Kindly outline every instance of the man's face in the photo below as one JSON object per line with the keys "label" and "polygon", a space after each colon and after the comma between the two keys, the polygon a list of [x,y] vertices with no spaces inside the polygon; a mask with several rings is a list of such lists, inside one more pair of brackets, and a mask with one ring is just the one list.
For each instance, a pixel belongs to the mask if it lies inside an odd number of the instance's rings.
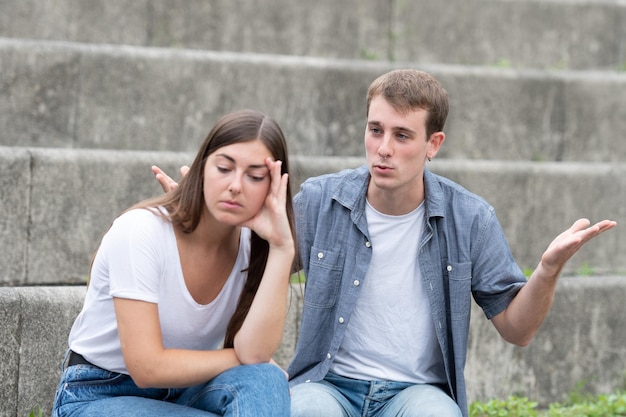
{"label": "man's face", "polygon": [[435,156],[445,136],[440,132],[434,133],[428,141],[426,137],[426,120],[428,112],[422,109],[412,110],[405,114],[398,112],[381,96],[377,96],[371,101],[369,110],[365,135],[366,156],[371,176],[368,192],[368,199],[374,207],[388,214],[404,214],[402,213],[391,213],[387,211],[410,211],[419,205],[423,199],[423,173],[426,160]]}

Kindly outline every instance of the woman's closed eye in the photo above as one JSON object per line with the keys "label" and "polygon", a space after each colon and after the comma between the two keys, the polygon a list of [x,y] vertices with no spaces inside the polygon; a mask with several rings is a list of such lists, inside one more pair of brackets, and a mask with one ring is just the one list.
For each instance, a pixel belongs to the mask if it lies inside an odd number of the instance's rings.
{"label": "woman's closed eye", "polygon": [[258,182],[264,181],[266,179],[267,175],[250,174],[249,176],[253,181]]}

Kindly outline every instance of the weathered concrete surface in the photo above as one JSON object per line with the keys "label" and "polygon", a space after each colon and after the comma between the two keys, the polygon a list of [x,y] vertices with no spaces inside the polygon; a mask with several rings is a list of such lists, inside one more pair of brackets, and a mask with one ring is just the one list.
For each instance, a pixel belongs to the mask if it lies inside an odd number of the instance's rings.
{"label": "weathered concrete surface", "polygon": [[0,368],[0,417],[23,417],[36,407],[42,407],[44,415],[50,415],[55,390],[59,380],[62,360],[67,344],[67,338],[71,325],[82,306],[85,292],[85,287],[0,287],[0,334],[2,338]]}
{"label": "weathered concrete surface", "polygon": [[0,345],[0,394],[0,417],[9,417],[17,416],[17,405],[19,397],[20,330],[20,320],[21,302],[19,292],[11,289],[4,289],[0,287],[0,339],[2,342]]}
{"label": "weathered concrete surface", "polygon": [[314,3],[279,0],[250,2],[243,0],[187,0],[175,5],[165,0],[110,0],[106,2],[65,0],[50,2],[2,0],[0,4],[0,36],[94,43],[127,44],[139,46],[189,48],[197,49],[315,56],[354,59],[365,58],[470,65],[487,65],[521,67],[585,69],[591,68],[618,69],[626,62],[626,6],[621,0],[554,1],[448,0],[433,1],[319,0]]}
{"label": "weathered concrete surface", "polygon": [[533,269],[539,261],[541,255],[555,237],[580,218],[587,218],[594,223],[606,219],[617,220],[618,226],[582,248],[566,265],[566,273],[576,273],[584,270],[588,273],[615,273],[622,274],[626,272],[626,231],[623,226],[626,221],[626,209],[623,192],[626,188],[626,165],[619,163],[608,164],[576,162],[568,163],[533,163],[518,161],[436,160],[430,165],[433,171],[450,178],[483,197],[494,206],[514,256],[522,268]]}
{"label": "weathered concrete surface", "polygon": [[26,269],[27,263],[28,237],[30,205],[31,177],[31,160],[30,153],[25,148],[3,148],[0,154],[0,212],[0,249],[0,286],[8,280],[13,280],[17,282],[25,282],[27,273]]}
{"label": "weathered concrete surface", "polygon": [[513,394],[527,397],[545,407],[550,403],[567,401],[569,395],[579,389],[594,394],[609,394],[622,389],[626,372],[626,328],[626,277],[597,276],[589,277],[561,278],[551,312],[531,344],[523,348],[513,346],[503,341],[489,321],[485,320],[481,310],[474,304],[466,373],[469,397],[474,400],[504,399]]}
{"label": "weathered concrete surface", "polygon": [[[593,393],[607,394],[623,387],[624,370],[626,366],[626,306],[623,301],[626,296],[626,277],[597,276],[592,277],[562,278],[559,284],[553,309],[531,345],[524,348],[515,347],[504,342],[477,306],[473,306],[466,376],[470,401],[521,395],[545,405],[551,402],[562,401],[581,383],[585,383],[584,390]],[[66,349],[69,330],[82,305],[85,292],[85,286],[57,286],[53,287],[0,287],[0,335],[4,343],[0,346],[0,417],[24,417],[35,407],[42,407],[45,415],[49,415],[61,370],[60,365]],[[274,359],[282,366],[286,366],[292,357],[298,333],[303,292],[303,287],[294,284],[291,293],[292,297],[283,342]]]}
{"label": "weathered concrete surface", "polygon": [[[19,154],[18,163],[7,164],[3,169],[7,178],[21,178],[18,186],[6,184],[2,205],[6,207],[18,207],[20,211],[7,211],[9,219],[0,236],[0,246],[9,248],[3,256],[7,261],[0,270],[0,285],[79,283],[85,282],[91,258],[103,234],[115,217],[136,202],[158,194],[162,191],[150,172],[150,165],[157,164],[176,177],[179,165],[191,163],[194,154],[186,153],[0,147],[0,158],[10,159]],[[429,166],[435,172],[450,178],[483,197],[494,206],[515,257],[522,268],[534,268],[549,242],[579,218],[588,216],[593,222],[608,218],[625,224],[626,216],[622,190],[626,189],[626,165],[622,163],[601,164],[581,163],[541,163],[506,161],[435,160]],[[567,273],[605,274],[626,272],[626,237],[623,227],[618,227],[582,248],[567,265]],[[325,158],[297,156],[291,161],[293,193],[297,192],[302,181],[308,177],[360,165],[363,158]]]}
{"label": "weathered concrete surface", "polygon": [[194,151],[216,119],[226,112],[242,108],[256,108],[277,119],[291,143],[291,152],[295,155],[361,156],[365,124],[365,96],[368,85],[379,75],[392,69],[408,66],[429,71],[441,81],[450,95],[451,112],[446,127],[447,140],[440,152],[441,158],[550,161],[626,161],[626,141],[618,140],[626,130],[626,73],[603,71],[547,71],[392,62],[378,62],[254,54],[79,44],[0,39],[0,93],[10,99],[0,102],[0,144],[7,146],[29,146],[172,151]]}

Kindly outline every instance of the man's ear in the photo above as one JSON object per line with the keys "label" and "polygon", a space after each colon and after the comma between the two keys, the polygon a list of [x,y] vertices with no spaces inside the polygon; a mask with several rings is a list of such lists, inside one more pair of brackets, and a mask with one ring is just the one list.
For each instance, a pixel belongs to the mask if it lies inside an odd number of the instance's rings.
{"label": "man's ear", "polygon": [[427,155],[428,159],[433,159],[437,155],[438,151],[445,140],[445,133],[442,131],[432,133],[428,140],[428,147],[426,155]]}

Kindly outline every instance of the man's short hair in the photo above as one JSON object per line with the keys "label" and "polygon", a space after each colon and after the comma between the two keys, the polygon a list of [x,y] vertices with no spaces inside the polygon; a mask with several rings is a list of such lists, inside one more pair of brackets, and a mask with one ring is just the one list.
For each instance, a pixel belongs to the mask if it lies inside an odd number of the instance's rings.
{"label": "man's short hair", "polygon": [[398,69],[384,74],[375,79],[368,88],[367,99],[367,112],[368,116],[371,101],[378,96],[382,96],[397,112],[406,113],[420,109],[426,110],[428,114],[426,121],[426,134],[427,140],[434,133],[443,130],[449,109],[448,96],[446,91],[438,80],[426,72],[413,69]]}

